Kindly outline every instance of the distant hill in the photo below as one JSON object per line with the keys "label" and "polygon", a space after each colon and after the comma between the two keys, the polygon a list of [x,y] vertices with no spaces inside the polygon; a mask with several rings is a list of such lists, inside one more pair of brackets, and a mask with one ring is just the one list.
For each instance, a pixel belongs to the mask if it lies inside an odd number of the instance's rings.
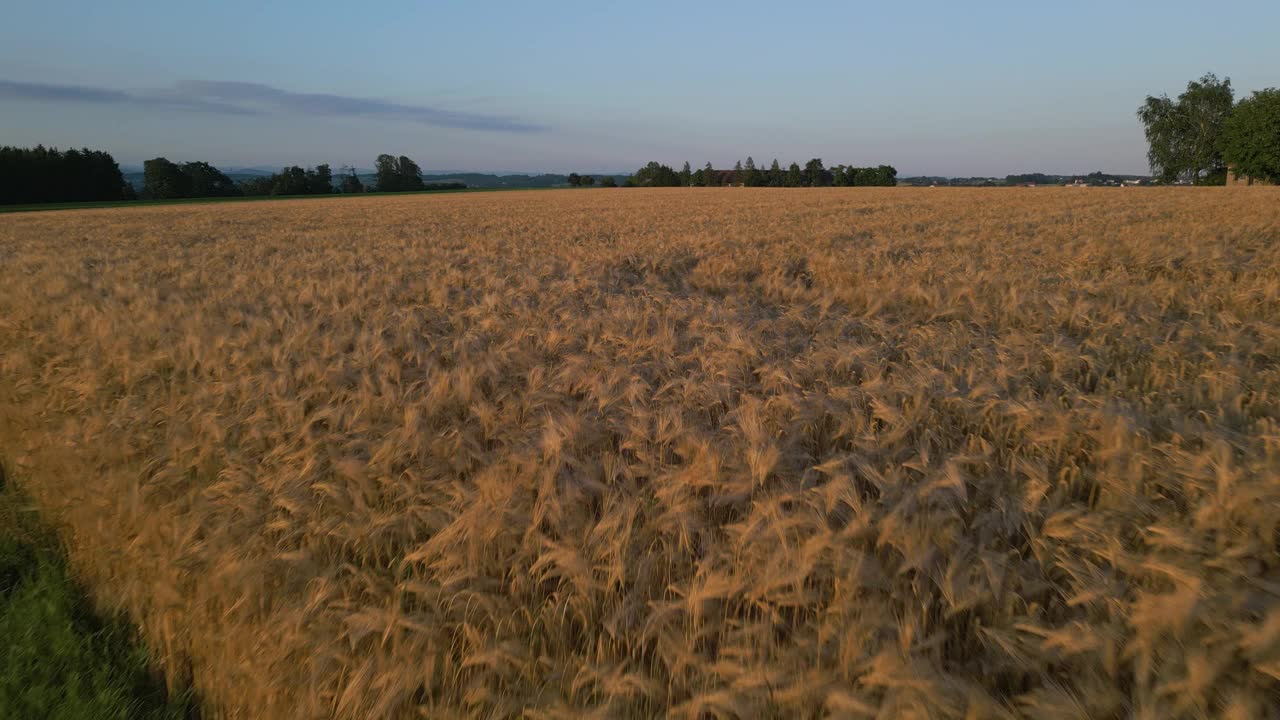
{"label": "distant hill", "polygon": [[[540,174],[536,175],[514,174],[500,174],[465,172],[442,174],[424,174],[423,179],[425,183],[442,182],[463,182],[471,188],[506,188],[511,189],[568,186],[568,176],[563,174]],[[620,186],[626,180],[627,174],[616,174],[612,175]],[[594,175],[598,179],[607,175]]]}
{"label": "distant hill", "polygon": [[965,187],[1035,185],[1068,185],[1078,182],[1092,185],[1107,186],[1117,186],[1125,184],[1152,184],[1152,177],[1140,175],[1115,175],[1099,172],[1085,174],[1060,174],[1028,173],[998,177],[968,177],[918,176],[899,178],[899,185],[924,186],[958,186]]}

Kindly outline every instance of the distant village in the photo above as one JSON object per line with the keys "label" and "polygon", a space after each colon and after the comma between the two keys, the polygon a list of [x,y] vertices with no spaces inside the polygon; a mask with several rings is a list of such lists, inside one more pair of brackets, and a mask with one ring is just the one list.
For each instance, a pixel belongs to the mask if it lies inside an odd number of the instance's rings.
{"label": "distant village", "polygon": [[[898,184],[919,187],[1011,187],[1062,186],[1085,187],[1121,187],[1157,185],[1165,184],[1149,176],[1105,174],[1099,171],[1085,175],[1063,175],[1036,173],[1010,175],[1003,177],[960,177],[918,176],[901,178]],[[1191,184],[1180,181],[1173,184]]]}

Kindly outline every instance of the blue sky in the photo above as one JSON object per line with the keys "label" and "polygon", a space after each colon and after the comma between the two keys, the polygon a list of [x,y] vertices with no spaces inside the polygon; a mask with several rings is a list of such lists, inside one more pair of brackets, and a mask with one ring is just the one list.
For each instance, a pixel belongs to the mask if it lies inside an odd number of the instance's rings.
{"label": "blue sky", "polygon": [[94,146],[131,165],[156,155],[233,166],[331,163],[368,167],[379,152],[408,153],[427,170],[548,171],[627,171],[648,160],[729,166],[736,159],[800,161],[816,156],[831,164],[895,164],[903,174],[994,175],[1031,171],[1145,173],[1145,143],[1133,113],[1146,94],[1175,93],[1207,70],[1232,77],[1238,95],[1280,83],[1280,1],[1235,0],[1224,7],[1180,0],[1116,2],[931,2],[568,2],[228,2],[208,3],[8,1],[0,31],[0,144]]}

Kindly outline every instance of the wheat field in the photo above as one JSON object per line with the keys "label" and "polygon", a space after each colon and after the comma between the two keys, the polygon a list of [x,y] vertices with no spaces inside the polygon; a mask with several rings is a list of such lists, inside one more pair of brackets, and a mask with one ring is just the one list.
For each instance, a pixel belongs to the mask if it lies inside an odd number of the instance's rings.
{"label": "wheat field", "polygon": [[1280,718],[1280,189],[916,189],[687,189],[462,194],[37,213],[0,216],[0,453],[23,488],[62,530],[77,572],[103,607],[128,613],[174,684],[192,683],[209,718],[589,717],[1108,718]]}

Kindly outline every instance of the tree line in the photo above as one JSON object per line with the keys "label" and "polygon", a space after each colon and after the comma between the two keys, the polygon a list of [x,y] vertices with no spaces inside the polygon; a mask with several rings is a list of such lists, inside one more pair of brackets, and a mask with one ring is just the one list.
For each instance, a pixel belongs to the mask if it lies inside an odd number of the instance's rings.
{"label": "tree line", "polygon": [[[597,178],[592,175],[580,175],[577,173],[570,173],[567,177],[567,182],[570,187],[591,187],[597,183]],[[609,175],[604,175],[599,177],[599,183],[600,187],[616,187],[617,185],[615,178]]]}
{"label": "tree line", "polygon": [[625,185],[629,187],[707,187],[718,186],[779,187],[876,186],[893,186],[897,184],[897,171],[893,166],[861,167],[839,164],[827,169],[820,158],[810,159],[803,168],[794,161],[785,171],[776,158],[768,168],[758,168],[750,155],[745,162],[738,161],[732,170],[715,169],[710,162],[695,172],[687,161],[680,171],[656,162],[650,162],[627,178]]}
{"label": "tree line", "polygon": [[24,204],[29,203],[103,201],[132,199],[135,195],[133,188],[125,180],[117,164],[110,154],[85,148],[63,151],[38,145],[34,148],[0,147],[0,204]]}
{"label": "tree line", "polygon": [[1280,89],[1270,88],[1255,92],[1249,97],[1236,102],[1230,78],[1220,79],[1211,72],[1189,83],[1185,91],[1176,98],[1148,96],[1137,112],[1149,145],[1148,158],[1153,174],[1165,182],[1182,182],[1200,185],[1220,185],[1225,183],[1228,169],[1233,169],[1237,175],[1275,183],[1280,182]]}
{"label": "tree line", "polygon": [[144,186],[142,196],[146,198],[167,199],[236,196],[281,196],[339,194],[465,189],[465,183],[424,183],[419,165],[409,157],[380,154],[375,161],[375,184],[371,187],[366,187],[353,168],[343,168],[336,179],[329,164],[322,164],[312,167],[289,166],[274,174],[235,182],[212,166],[202,162],[173,163],[162,157],[144,162]]}
{"label": "tree line", "polygon": [[407,156],[379,155],[375,162],[375,178],[371,187],[366,187],[353,168],[343,168],[336,177],[328,163],[311,167],[289,166],[274,174],[237,181],[207,162],[197,161],[177,163],[160,156],[143,162],[142,188],[138,192],[125,178],[114,158],[109,153],[85,148],[64,151],[39,145],[34,148],[0,147],[0,204],[105,201],[140,199],[177,199],[252,196],[279,196],[374,192],[395,192],[466,189],[464,182],[425,183],[419,165]]}
{"label": "tree line", "polygon": [[[312,167],[290,166],[270,175],[237,180],[205,161],[175,162],[161,156],[144,161],[140,191],[135,191],[109,153],[87,149],[60,151],[55,148],[0,147],[0,204],[123,200],[139,198],[160,200],[249,196],[284,196],[465,189],[465,182],[425,182],[420,165],[405,155],[380,154],[376,159],[372,185],[368,187],[353,168],[341,168],[336,175],[328,163]],[[631,187],[744,185],[766,187],[876,186],[896,185],[897,170],[890,166],[864,167],[837,165],[827,169],[820,158],[810,159],[803,168],[794,162],[785,171],[776,159],[768,168],[758,168],[751,157],[729,169],[714,169],[710,163],[694,172],[687,161],[680,172],[653,161],[626,178],[625,185]],[[570,173],[566,182],[572,187],[617,187],[614,176]]]}

